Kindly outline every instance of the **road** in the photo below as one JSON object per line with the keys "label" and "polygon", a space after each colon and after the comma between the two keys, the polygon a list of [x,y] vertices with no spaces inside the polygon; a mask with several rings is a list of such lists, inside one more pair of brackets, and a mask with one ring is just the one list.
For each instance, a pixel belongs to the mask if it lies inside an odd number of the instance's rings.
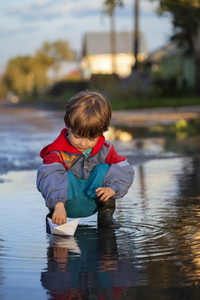
{"label": "road", "polygon": [[172,108],[173,107],[165,108],[158,108],[140,109],[134,110],[118,111],[114,111],[113,113],[112,124],[115,125],[122,125],[143,127],[158,124],[168,124],[173,123],[181,119],[183,119],[187,120],[195,118],[199,115],[200,115],[200,106],[188,106],[190,107],[186,107]]}

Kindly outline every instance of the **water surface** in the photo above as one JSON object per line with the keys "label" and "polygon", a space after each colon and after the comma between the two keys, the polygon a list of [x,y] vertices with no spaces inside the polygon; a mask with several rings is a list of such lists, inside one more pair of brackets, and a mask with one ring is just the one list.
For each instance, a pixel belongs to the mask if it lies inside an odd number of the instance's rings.
{"label": "water surface", "polygon": [[169,299],[199,299],[200,293],[200,157],[180,157],[174,154],[164,152],[161,142],[149,139],[140,143],[140,148],[135,140],[128,143],[115,142],[116,147],[120,153],[125,153],[134,165],[136,173],[135,180],[127,195],[122,199],[118,200],[115,217],[123,226],[118,230],[97,229],[96,214],[90,218],[82,219],[74,237],[65,238],[47,235],[45,225],[45,216],[48,211],[44,204],[44,200],[35,187],[36,168],[41,162],[38,153],[41,147],[52,140],[57,135],[60,121],[50,118],[52,127],[39,132],[36,124],[18,127],[11,131],[7,125],[4,126],[4,131],[0,133],[2,142],[0,153],[0,159],[8,167],[3,169],[0,176],[0,191],[1,205],[0,218],[1,222],[0,239],[0,300],[19,299],[145,299],[162,300]]}

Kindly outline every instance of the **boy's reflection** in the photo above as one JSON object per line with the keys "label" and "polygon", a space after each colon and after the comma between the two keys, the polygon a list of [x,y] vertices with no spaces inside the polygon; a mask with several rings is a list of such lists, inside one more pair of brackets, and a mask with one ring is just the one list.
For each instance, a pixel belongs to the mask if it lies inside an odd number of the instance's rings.
{"label": "boy's reflection", "polygon": [[41,275],[41,281],[44,288],[48,290],[51,296],[50,299],[88,299],[88,295],[96,297],[93,299],[107,299],[106,295],[110,295],[108,299],[116,299],[120,298],[125,287],[130,287],[135,279],[135,271],[129,260],[118,259],[118,253],[115,233],[112,229],[106,228],[99,228],[97,229],[85,227],[78,227],[75,237],[66,238],[53,235],[47,253],[48,262],[46,270]]}

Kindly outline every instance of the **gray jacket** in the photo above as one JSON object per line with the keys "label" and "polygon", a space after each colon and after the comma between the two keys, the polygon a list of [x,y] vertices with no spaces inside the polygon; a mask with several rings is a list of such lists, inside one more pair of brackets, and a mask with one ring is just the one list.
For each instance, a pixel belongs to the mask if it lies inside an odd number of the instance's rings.
{"label": "gray jacket", "polygon": [[74,174],[76,178],[87,179],[90,173],[96,165],[104,163],[108,164],[110,166],[108,171],[103,180],[103,186],[107,186],[114,190],[116,194],[113,198],[117,199],[123,197],[127,192],[133,181],[134,175],[134,170],[123,156],[119,156],[111,143],[105,140],[104,136],[100,137],[89,158],[85,158],[85,156],[70,144],[67,138],[66,139],[67,130],[63,129],[57,139],[51,144],[42,149],[40,155],[43,159],[43,165],[38,169],[37,176],[37,188],[42,194],[46,202],[47,207],[54,208],[57,203],[61,201],[65,204],[67,200],[68,190],[68,172],[69,168]]}

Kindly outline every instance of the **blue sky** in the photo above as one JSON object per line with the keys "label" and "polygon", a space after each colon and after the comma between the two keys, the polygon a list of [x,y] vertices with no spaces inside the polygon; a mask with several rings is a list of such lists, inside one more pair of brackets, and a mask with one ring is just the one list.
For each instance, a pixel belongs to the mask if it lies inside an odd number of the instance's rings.
{"label": "blue sky", "polygon": [[[5,65],[9,59],[19,55],[32,55],[41,46],[44,41],[54,41],[58,39],[67,40],[73,49],[80,53],[84,34],[88,32],[108,31],[110,27],[109,18],[102,14],[102,6],[103,0],[11,0],[0,0],[0,68]],[[160,17],[155,14],[155,5],[148,0],[140,0],[140,17],[139,26],[146,36],[147,44],[150,51],[154,50],[163,45],[167,42],[172,30],[171,22],[169,17]],[[116,10],[116,29],[120,31],[126,30],[129,31],[133,30],[133,6],[134,0],[125,0],[125,6]]]}

